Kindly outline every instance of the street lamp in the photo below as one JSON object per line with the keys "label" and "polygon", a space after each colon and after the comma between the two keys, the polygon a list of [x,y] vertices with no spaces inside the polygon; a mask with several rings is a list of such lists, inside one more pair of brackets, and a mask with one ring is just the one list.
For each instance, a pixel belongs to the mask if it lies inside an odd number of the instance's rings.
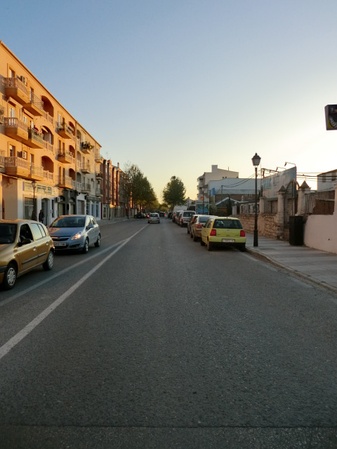
{"label": "street lamp", "polygon": [[257,167],[259,166],[261,159],[260,157],[256,152],[252,159],[253,166],[255,167],[255,212],[254,231],[254,241],[253,243],[254,247],[258,247],[258,220],[257,201]]}
{"label": "street lamp", "polygon": [[33,193],[33,208],[32,217],[30,217],[34,220],[37,220],[37,216],[36,199],[36,181],[34,180],[32,181]]}

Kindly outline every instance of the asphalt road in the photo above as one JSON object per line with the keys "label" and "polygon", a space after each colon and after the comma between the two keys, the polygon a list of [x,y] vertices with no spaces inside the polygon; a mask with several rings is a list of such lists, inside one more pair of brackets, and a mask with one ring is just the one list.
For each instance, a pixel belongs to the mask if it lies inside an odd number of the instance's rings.
{"label": "asphalt road", "polygon": [[148,225],[143,219],[102,226],[102,247],[90,249],[88,254],[57,255],[53,272],[38,271],[20,278],[14,290],[0,294],[0,448],[32,449],[65,448],[181,449],[236,448],[240,449],[337,448],[337,347],[337,298],[332,294],[294,278],[289,274],[251,256],[231,249],[209,252],[189,238],[185,230],[165,219],[160,225]]}

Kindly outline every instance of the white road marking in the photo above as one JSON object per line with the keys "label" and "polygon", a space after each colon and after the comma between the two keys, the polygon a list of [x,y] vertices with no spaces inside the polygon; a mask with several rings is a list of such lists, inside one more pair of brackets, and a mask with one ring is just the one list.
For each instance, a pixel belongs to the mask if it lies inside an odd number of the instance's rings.
{"label": "white road marking", "polygon": [[43,311],[14,336],[3,345],[0,349],[0,360],[7,354],[19,343],[35,329],[39,324],[71,295],[75,291],[91,276],[108,260],[113,256],[133,238],[140,232],[145,228],[142,228],[130,237],[125,240],[111,253],[106,257],[96,266],[92,269],[69,289],[57,299],[48,307]]}

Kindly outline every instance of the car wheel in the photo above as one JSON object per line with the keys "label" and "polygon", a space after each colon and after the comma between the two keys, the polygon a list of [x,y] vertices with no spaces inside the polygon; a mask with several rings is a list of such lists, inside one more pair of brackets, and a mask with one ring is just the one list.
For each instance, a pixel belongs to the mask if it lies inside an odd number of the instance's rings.
{"label": "car wheel", "polygon": [[205,246],[205,244],[201,238],[200,242],[201,246]]}
{"label": "car wheel", "polygon": [[95,243],[95,247],[100,247],[101,245],[101,235],[99,234],[97,238],[97,241]]}
{"label": "car wheel", "polygon": [[238,247],[241,252],[245,252],[246,250],[246,246],[244,242],[243,244],[239,244],[239,246]]}
{"label": "car wheel", "polygon": [[195,243],[198,239],[194,234],[193,236],[193,240]]}
{"label": "car wheel", "polygon": [[7,267],[5,271],[3,281],[3,285],[4,289],[8,290],[14,287],[15,284],[17,279],[17,268],[15,264],[14,263],[10,263]]}
{"label": "car wheel", "polygon": [[47,259],[42,265],[44,270],[48,271],[52,269],[54,264],[54,255],[53,251],[50,251],[48,255]]}
{"label": "car wheel", "polygon": [[89,249],[89,242],[87,238],[84,243],[84,245],[82,251],[84,254],[88,253]]}

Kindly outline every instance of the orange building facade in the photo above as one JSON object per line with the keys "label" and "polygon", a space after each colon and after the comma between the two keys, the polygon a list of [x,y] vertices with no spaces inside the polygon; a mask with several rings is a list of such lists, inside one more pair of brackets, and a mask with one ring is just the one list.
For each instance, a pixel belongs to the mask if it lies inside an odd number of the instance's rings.
{"label": "orange building facade", "polygon": [[[44,215],[47,226],[58,215],[76,213],[80,214],[85,213],[91,214],[98,219],[124,215],[125,205],[119,196],[119,166],[114,168],[110,161],[111,172],[105,172],[106,163],[100,154],[101,145],[57,100],[0,40],[0,197],[1,203],[0,218],[35,218],[42,208]],[[106,190],[106,186],[112,187],[110,191]]]}

